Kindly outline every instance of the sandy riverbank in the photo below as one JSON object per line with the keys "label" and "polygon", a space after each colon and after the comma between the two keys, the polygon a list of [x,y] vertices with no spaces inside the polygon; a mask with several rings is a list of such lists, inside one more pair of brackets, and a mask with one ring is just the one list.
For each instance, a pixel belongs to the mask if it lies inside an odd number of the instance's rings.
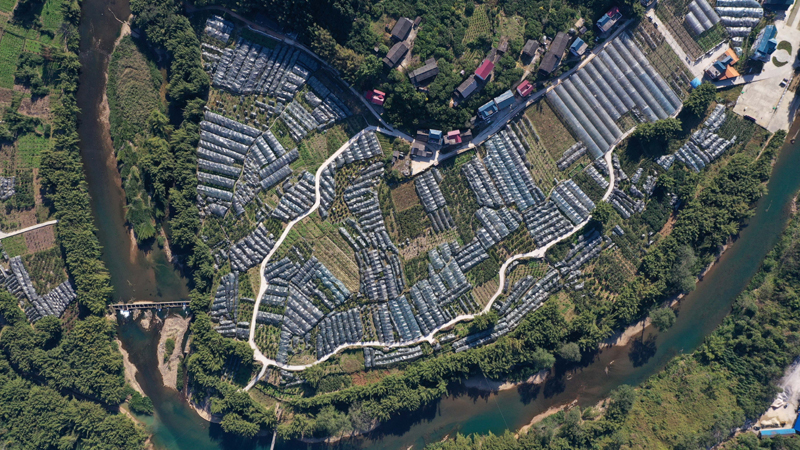
{"label": "sandy riverbank", "polygon": [[[163,385],[170,388],[177,389],[177,378],[178,368],[180,364],[180,357],[182,353],[182,342],[189,325],[191,318],[171,315],[165,319],[160,333],[159,342],[157,349],[158,368],[162,376]],[[172,353],[166,356],[166,341],[171,338],[175,343]]]}
{"label": "sandy riverbank", "polygon": [[144,396],[145,395],[143,390],[136,379],[137,369],[131,362],[129,356],[127,352],[123,347],[121,342],[118,338],[115,342],[116,342],[121,353],[123,358],[124,372],[125,381],[135,390]]}
{"label": "sandy riverbank", "polygon": [[205,399],[202,404],[195,402],[191,395],[186,399],[189,405],[200,417],[208,422],[213,423],[220,423],[222,419],[222,416],[211,413],[211,402],[210,398]]}

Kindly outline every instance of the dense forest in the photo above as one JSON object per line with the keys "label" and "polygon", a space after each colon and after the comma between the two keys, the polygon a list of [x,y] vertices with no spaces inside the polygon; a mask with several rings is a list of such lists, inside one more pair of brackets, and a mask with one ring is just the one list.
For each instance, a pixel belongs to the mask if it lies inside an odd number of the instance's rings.
{"label": "dense forest", "polygon": [[190,22],[181,12],[181,4],[175,1],[135,0],[131,2],[135,26],[143,30],[147,43],[155,48],[166,49],[170,56],[168,72],[168,122],[159,129],[165,130],[161,138],[168,144],[170,167],[161,182],[164,190],[162,203],[168,206],[169,215],[170,243],[175,250],[185,255],[188,268],[192,272],[190,306],[195,316],[192,326],[192,353],[186,362],[189,383],[195,391],[196,400],[212,397],[212,412],[223,415],[221,424],[224,431],[247,437],[253,437],[261,430],[274,428],[276,421],[274,411],[266,409],[221,379],[226,366],[232,360],[241,361],[239,372],[247,382],[252,371],[253,351],[246,343],[223,337],[213,330],[207,312],[210,306],[214,262],[209,248],[199,237],[200,219],[195,200],[197,193],[196,148],[199,137],[199,126],[209,87],[209,80],[201,65],[199,40]]}

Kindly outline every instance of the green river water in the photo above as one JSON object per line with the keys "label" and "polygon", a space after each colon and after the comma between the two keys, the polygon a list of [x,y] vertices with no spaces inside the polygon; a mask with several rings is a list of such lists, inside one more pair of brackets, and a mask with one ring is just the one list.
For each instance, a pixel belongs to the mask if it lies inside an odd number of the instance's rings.
{"label": "green river water", "polygon": [[[593,405],[620,384],[637,384],[662,369],[674,355],[694,350],[728,313],[733,302],[757,270],[761,261],[777,240],[788,219],[791,200],[800,186],[800,145],[787,143],[781,152],[768,186],[769,192],[759,202],[749,224],[692,293],[681,301],[676,324],[665,333],[657,333],[651,329],[643,330],[641,338],[628,345],[603,349],[592,363],[580,370],[567,373],[559,369],[543,386],[526,386],[491,394],[463,388],[429,407],[386,423],[365,437],[346,440],[334,446],[342,448],[400,449],[413,445],[418,448],[456,433],[500,433],[507,429],[517,429],[548,408],[577,400],[580,405]],[[79,130],[83,159],[99,237],[104,250],[103,257],[110,271],[116,301],[141,300],[167,301],[187,298],[186,282],[158,248],[142,250],[132,244],[124,219],[124,198],[107,127],[103,121],[103,98],[108,60],[120,28],[120,20],[129,16],[128,0],[84,0],[82,4],[81,45],[82,70],[77,104],[82,110]],[[145,392],[154,402],[156,413],[153,418],[141,418],[151,432],[156,448],[174,450],[194,450],[269,447],[269,439],[253,442],[232,441],[224,437],[219,427],[203,421],[175,391],[163,388],[155,357],[159,330],[144,331],[136,322],[120,319],[119,336],[138,370],[137,379]],[[276,448],[287,449],[307,447],[299,442],[278,442]]]}

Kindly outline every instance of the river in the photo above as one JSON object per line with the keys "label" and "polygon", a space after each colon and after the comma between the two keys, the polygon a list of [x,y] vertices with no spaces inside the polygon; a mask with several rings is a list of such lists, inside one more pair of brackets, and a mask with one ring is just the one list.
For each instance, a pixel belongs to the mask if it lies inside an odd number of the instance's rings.
{"label": "river", "polygon": [[[675,326],[662,334],[649,329],[628,345],[609,348],[599,353],[592,363],[580,370],[567,373],[560,370],[541,387],[525,386],[495,394],[488,394],[472,390],[461,390],[425,409],[390,421],[363,438],[347,440],[336,446],[343,447],[387,449],[406,448],[413,444],[417,449],[455,433],[500,433],[507,429],[518,429],[549,408],[577,400],[583,406],[595,404],[622,383],[635,385],[659,371],[677,354],[693,351],[721,322],[728,313],[733,302],[755,273],[764,257],[776,242],[787,222],[791,200],[800,185],[797,169],[800,165],[800,144],[787,144],[781,151],[768,186],[768,192],[758,203],[749,224],[692,293],[681,301]],[[141,249],[133,245],[124,218],[124,196],[104,115],[103,100],[109,56],[120,28],[120,21],[130,14],[127,0],[84,0],[82,4],[81,43],[82,69],[77,99],[82,112],[79,130],[83,160],[104,260],[110,272],[116,301],[145,300],[164,301],[187,298],[186,282],[158,248]],[[200,450],[226,448],[259,448],[269,445],[265,442],[232,442],[223,436],[218,426],[206,423],[173,391],[162,387],[156,359],[157,326],[146,332],[136,322],[121,320],[119,330],[120,338],[139,371],[137,378],[146,394],[153,399],[156,413],[154,418],[143,418],[157,448],[173,450]],[[304,445],[294,442],[279,442],[277,448],[296,448]]]}

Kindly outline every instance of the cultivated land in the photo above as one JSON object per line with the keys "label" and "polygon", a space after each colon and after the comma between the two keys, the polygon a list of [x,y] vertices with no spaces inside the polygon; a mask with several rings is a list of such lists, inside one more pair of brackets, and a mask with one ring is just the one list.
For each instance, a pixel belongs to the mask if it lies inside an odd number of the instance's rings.
{"label": "cultivated land", "polygon": [[[174,77],[182,67],[161,51],[155,29],[121,39],[110,61],[108,91],[111,131],[126,194],[127,220],[140,244],[165,246],[167,234],[189,255],[174,258],[195,272],[191,305],[194,316],[188,357],[163,335],[160,358],[179,391],[187,379],[193,402],[222,417],[223,431],[249,437],[276,424],[283,438],[321,438],[371,429],[378,423],[434,402],[465,377],[523,380],[554,367],[578,367],[614,332],[647,318],[675,316],[664,305],[693,288],[697,278],[741,226],[769,176],[771,160],[786,136],[782,129],[747,120],[731,108],[740,92],[735,88],[717,95],[710,84],[691,90],[692,72],[677,54],[697,58],[728,37],[720,24],[694,37],[683,23],[689,2],[670,0],[658,4],[656,13],[669,29],[669,40],[650,20],[633,20],[598,41],[593,23],[609,8],[538,4],[514,7],[455,4],[430,13],[409,35],[412,52],[403,65],[414,68],[436,55],[442,69],[435,82],[417,91],[402,69],[368,72],[375,61],[350,48],[360,46],[374,53],[372,41],[346,47],[320,27],[313,39],[290,39],[221,9],[191,9],[191,44],[209,81],[208,93],[179,103],[183,82],[203,80],[203,73]],[[8,13],[14,6],[0,2],[0,102],[5,108],[0,151],[0,195],[8,194],[0,221],[5,282],[33,322],[52,312],[72,320],[78,313],[48,204],[41,193],[42,155],[51,150],[52,55],[60,44],[60,2],[45,1],[37,27],[23,27]],[[574,447],[583,446],[562,422],[618,421],[602,429],[620,429],[632,447],[645,447],[651,439],[680,444],[662,431],[670,426],[695,434],[707,429],[706,418],[723,409],[736,423],[743,410],[733,386],[711,390],[731,377],[713,375],[701,358],[680,360],[645,386],[646,399],[615,417],[616,397],[596,411],[562,413],[549,423]],[[409,177],[411,137],[418,128],[464,129],[477,107],[526,77],[538,91],[488,120],[469,125],[476,138],[445,153],[438,150]],[[551,75],[538,74],[518,59],[524,38],[568,29],[581,16],[591,21],[584,37],[594,49],[581,58],[568,55]],[[451,108],[451,91],[487,56],[497,64],[490,80],[471,100]],[[395,25],[397,5],[389,3],[359,23],[381,53],[393,43],[385,27]],[[388,91],[386,104],[375,109],[349,84]],[[619,427],[625,417],[666,422],[658,428]],[[341,62],[355,57],[364,69],[356,79]],[[683,413],[664,416],[650,412],[666,406]],[[789,52],[800,43],[785,41],[780,51]],[[686,398],[704,402],[703,408],[692,408]],[[197,235],[175,237],[177,227]],[[280,426],[271,411],[280,407]]]}
{"label": "cultivated land", "polygon": [[[58,81],[52,77],[59,63],[56,54],[64,44],[60,29],[63,18],[59,0],[49,0],[43,3],[41,15],[29,23],[27,18],[13,14],[15,2],[0,3],[0,104],[4,108],[0,149],[0,197],[3,207],[0,213],[0,246],[2,253],[0,264],[11,276],[30,276],[29,284],[42,297],[63,283],[72,291],[67,275],[61,248],[57,243],[53,206],[44,201],[40,176],[42,155],[50,149],[52,124],[51,103],[52,91],[58,92]],[[31,295],[20,293],[19,304],[25,308],[35,307],[29,313],[29,320],[38,320],[45,312],[39,309],[41,300]],[[68,306],[74,298],[74,292],[64,297],[64,303],[53,310],[59,317],[69,311],[68,315],[76,313],[75,305]],[[13,289],[8,279],[5,286]]]}
{"label": "cultivated land", "polygon": [[[522,338],[517,330],[547,305],[570,327],[569,338],[540,349],[565,359],[559,346],[577,339],[579,351],[589,351],[624,322],[610,315],[645,286],[653,286],[656,300],[680,293],[682,279],[693,279],[715,254],[709,246],[678,242],[688,250],[674,254],[676,211],[692,196],[708,201],[701,193],[758,156],[771,134],[708,98],[697,116],[664,103],[647,115],[638,107],[615,112],[614,124],[621,131],[606,157],[595,161],[577,136],[583,132],[550,97],[536,101],[486,140],[410,179],[399,176],[397,150],[407,158],[408,147],[395,131],[365,126],[374,120],[370,110],[320,70],[321,63],[303,49],[243,32],[236,20],[206,16],[198,24],[212,87],[199,144],[202,235],[216,263],[210,317],[219,334],[249,342],[262,366],[244,388],[257,390],[256,400],[289,402],[294,413],[314,413],[309,404],[345,389],[380,383],[387,370],[402,378],[410,364],[425,364],[427,360],[454,359],[483,346],[489,351]],[[637,62],[679,101],[690,98],[690,73],[652,23],[641,21],[610,47],[640,51],[646,58]],[[653,155],[639,136],[628,137],[637,124],[672,115],[680,125]],[[699,131],[723,142],[701,167],[688,143]],[[659,257],[685,269],[680,278],[655,287],[658,274],[646,259]],[[464,41],[478,40],[487,19],[483,5],[472,13]],[[519,24],[512,16],[498,20],[512,33]],[[582,71],[566,83],[588,83]],[[245,374],[239,373],[227,379],[243,384]],[[584,101],[567,89],[572,101]],[[219,37],[208,28],[230,34]],[[495,373],[511,375],[507,367]]]}

